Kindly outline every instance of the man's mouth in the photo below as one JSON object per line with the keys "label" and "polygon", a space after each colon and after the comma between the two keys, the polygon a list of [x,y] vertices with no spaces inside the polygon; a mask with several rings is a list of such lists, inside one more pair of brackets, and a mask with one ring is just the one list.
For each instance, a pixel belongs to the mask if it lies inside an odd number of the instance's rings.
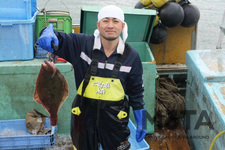
{"label": "man's mouth", "polygon": [[114,31],[105,31],[108,33],[114,33]]}

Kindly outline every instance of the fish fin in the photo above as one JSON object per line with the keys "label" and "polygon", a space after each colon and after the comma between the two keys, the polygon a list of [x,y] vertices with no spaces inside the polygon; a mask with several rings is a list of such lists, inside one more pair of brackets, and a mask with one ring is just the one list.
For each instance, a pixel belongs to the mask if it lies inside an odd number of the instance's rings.
{"label": "fish fin", "polygon": [[52,79],[55,75],[57,71],[57,69],[55,68],[53,68],[53,72],[51,76]]}
{"label": "fish fin", "polygon": [[36,89],[35,92],[33,96],[33,100],[40,104],[42,104],[42,103],[39,97],[37,91],[36,93]]}
{"label": "fish fin", "polygon": [[67,82],[65,78],[65,86],[63,98],[64,99],[66,100],[69,94],[69,87]]}

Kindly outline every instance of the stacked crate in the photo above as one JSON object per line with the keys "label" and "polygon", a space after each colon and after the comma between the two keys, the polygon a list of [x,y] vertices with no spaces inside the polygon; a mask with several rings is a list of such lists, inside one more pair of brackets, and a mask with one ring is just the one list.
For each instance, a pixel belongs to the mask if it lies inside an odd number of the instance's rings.
{"label": "stacked crate", "polygon": [[[44,27],[48,26],[49,24],[53,24],[53,29],[58,31],[60,32],[71,33],[72,31],[72,20],[70,16],[69,12],[61,11],[46,11],[45,14],[41,13],[37,15],[36,28],[36,38],[38,41],[40,34],[40,33]],[[47,51],[43,49],[37,44],[36,43],[35,50],[35,57],[38,58],[45,58],[47,53]]]}
{"label": "stacked crate", "polygon": [[34,5],[36,5],[36,1],[34,0],[0,0],[1,5],[0,6],[0,61],[19,60],[28,60],[33,59],[34,55],[33,50],[34,41],[35,25],[37,11]]}

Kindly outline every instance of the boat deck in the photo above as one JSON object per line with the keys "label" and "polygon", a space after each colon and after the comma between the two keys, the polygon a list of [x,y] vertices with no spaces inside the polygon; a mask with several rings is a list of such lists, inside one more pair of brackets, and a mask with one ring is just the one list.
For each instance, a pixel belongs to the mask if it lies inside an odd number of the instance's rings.
{"label": "boat deck", "polygon": [[149,145],[150,146],[150,150],[191,150],[191,149],[188,143],[188,139],[185,132],[183,128],[180,120],[171,120],[167,125],[163,127],[155,126],[155,130],[154,134],[150,134],[146,135],[145,139]]}

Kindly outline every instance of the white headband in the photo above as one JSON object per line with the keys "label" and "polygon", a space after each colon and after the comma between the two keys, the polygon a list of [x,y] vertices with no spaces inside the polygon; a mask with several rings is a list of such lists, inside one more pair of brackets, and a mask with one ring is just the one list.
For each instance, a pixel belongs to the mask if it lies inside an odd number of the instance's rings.
{"label": "white headband", "polygon": [[[121,8],[118,7],[113,5],[109,5],[104,7],[99,11],[98,16],[98,22],[102,19],[108,17],[116,18],[118,19],[124,23],[125,23],[125,24],[124,28],[122,32],[124,44],[128,36],[128,28],[126,22],[124,22],[124,13]],[[98,32],[100,31],[95,31]]]}
{"label": "white headband", "polygon": [[116,18],[122,21],[123,23],[124,21],[124,14],[121,8],[118,7],[113,5],[109,5],[104,7],[99,11],[98,16],[98,22],[102,19],[107,17],[111,17]]}

